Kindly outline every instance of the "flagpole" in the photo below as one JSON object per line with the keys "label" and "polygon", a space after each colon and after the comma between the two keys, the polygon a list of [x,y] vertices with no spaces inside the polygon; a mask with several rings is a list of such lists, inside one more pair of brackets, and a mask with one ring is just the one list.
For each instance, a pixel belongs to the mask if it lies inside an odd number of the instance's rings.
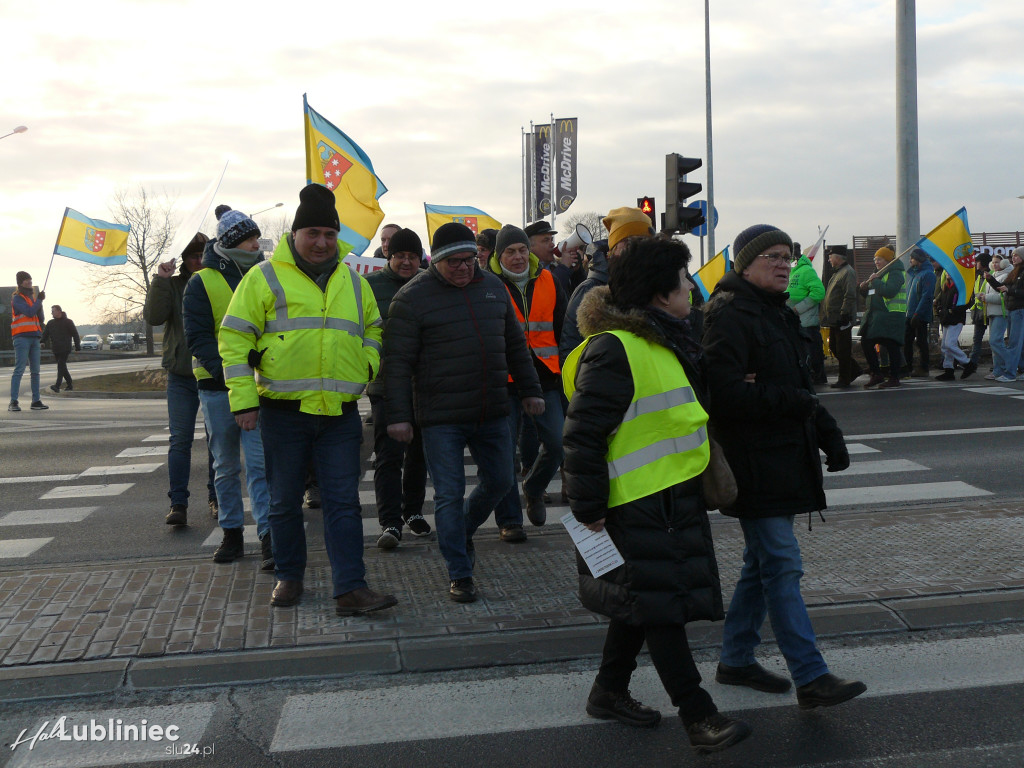
{"label": "flagpole", "polygon": [[551,209],[551,225],[554,229],[556,215],[555,194],[555,171],[555,154],[554,135],[555,125],[552,111],[550,114],[550,120],[549,141],[550,145],[549,160],[549,190]]}
{"label": "flagpole", "polygon": [[45,291],[45,289],[55,256],[62,236],[63,230],[67,220],[67,216],[70,209],[66,206],[57,236],[44,282],[43,291]]}
{"label": "flagpole", "polygon": [[714,195],[713,172],[712,125],[711,67],[710,52],[710,27],[709,0],[705,0],[705,58],[706,80],[706,134],[707,156],[706,170],[707,184],[707,219],[706,223],[707,231],[709,260],[717,254],[715,243],[714,226]]}
{"label": "flagpole", "polygon": [[521,165],[522,187],[522,225],[525,229],[526,223],[527,193],[526,172],[527,168],[526,161],[526,151],[525,128],[521,125]]}
{"label": "flagpole", "polygon": [[536,154],[535,146],[536,142],[536,136],[534,123],[531,119],[528,146],[529,151],[528,164],[529,167],[528,190],[529,209],[527,213],[527,223],[531,220],[538,203],[535,198],[536,192],[536,164],[535,160]]}

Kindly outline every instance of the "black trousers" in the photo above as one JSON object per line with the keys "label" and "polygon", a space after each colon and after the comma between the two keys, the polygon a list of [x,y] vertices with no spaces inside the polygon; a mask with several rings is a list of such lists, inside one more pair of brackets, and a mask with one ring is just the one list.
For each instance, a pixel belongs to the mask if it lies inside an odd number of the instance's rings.
{"label": "black trousers", "polygon": [[678,707],[680,716],[686,726],[715,713],[717,709],[711,697],[700,685],[702,679],[691,654],[684,626],[636,627],[614,619],[609,623],[601,664],[596,681],[599,686],[609,691],[624,692],[628,689],[632,672],[636,669],[636,658],[646,641],[654,667],[674,706]]}
{"label": "black trousers", "polygon": [[55,386],[59,389],[61,385],[62,381],[66,381],[68,386],[72,387],[72,380],[67,365],[67,361],[71,351],[65,352],[53,352],[57,367],[57,378]]}
{"label": "black trousers", "polygon": [[848,384],[861,371],[852,358],[852,326],[842,330],[837,326],[829,326],[829,345],[833,356],[837,359],[839,368],[839,383]]}
{"label": "black trousers", "polygon": [[891,339],[877,338],[862,339],[862,350],[867,364],[872,374],[881,376],[881,368],[878,353],[875,348],[877,344],[886,350],[888,356],[889,372],[890,377],[896,379],[900,378],[900,367],[901,354],[900,343]]}
{"label": "black trousers", "polygon": [[825,379],[824,358],[823,345],[820,330],[820,325],[813,326],[805,327],[803,330],[810,333],[811,337],[808,341],[809,359],[812,379],[817,383]]}
{"label": "black trousers", "polygon": [[912,326],[909,317],[905,323],[904,346],[904,354],[905,366],[909,369],[913,369],[913,353],[915,345],[918,350],[921,369],[927,371],[929,367],[929,346],[928,337],[929,323],[920,322],[916,328]]}
{"label": "black trousers", "polygon": [[423,449],[421,431],[415,427],[413,441],[407,444],[395,440],[387,435],[387,418],[385,400],[378,396],[370,396],[374,435],[374,484],[379,521],[382,528],[393,527],[401,530],[403,521],[416,514],[421,514],[424,502],[427,472]]}

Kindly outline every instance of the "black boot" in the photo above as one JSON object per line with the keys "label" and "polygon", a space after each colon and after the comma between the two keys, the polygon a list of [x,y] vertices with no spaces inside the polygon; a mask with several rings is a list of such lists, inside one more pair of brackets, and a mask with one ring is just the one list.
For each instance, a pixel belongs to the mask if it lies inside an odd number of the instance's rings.
{"label": "black boot", "polygon": [[614,719],[625,724],[640,727],[654,727],[660,722],[661,716],[660,712],[643,704],[632,698],[628,690],[621,692],[615,692],[606,690],[595,682],[588,697],[586,708],[587,713],[593,717],[604,719]]}
{"label": "black boot", "polygon": [[830,673],[826,673],[806,685],[798,687],[796,691],[799,707],[803,709],[809,709],[821,706],[825,707],[839,704],[858,696],[866,691],[866,686],[863,682],[851,680],[843,680]]}
{"label": "black boot", "polygon": [[750,728],[745,722],[727,717],[718,711],[701,720],[690,724],[686,726],[686,731],[692,747],[699,753],[705,753],[723,750],[737,743],[747,737],[750,733]]}
{"label": "black boot", "polygon": [[243,528],[230,528],[228,529],[223,529],[223,538],[222,542],[214,554],[213,558],[214,562],[221,563],[229,563],[244,556]]}

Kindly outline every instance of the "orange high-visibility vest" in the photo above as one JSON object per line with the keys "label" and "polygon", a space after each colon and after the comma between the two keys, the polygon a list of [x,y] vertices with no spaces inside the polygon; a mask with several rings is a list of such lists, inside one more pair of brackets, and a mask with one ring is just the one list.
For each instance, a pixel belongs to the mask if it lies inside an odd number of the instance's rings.
{"label": "orange high-visibility vest", "polygon": [[[19,314],[14,311],[12,301],[12,317],[11,332],[13,337],[19,334],[31,332],[42,333],[42,329],[40,321],[37,315],[28,316]],[[17,295],[17,291],[12,297]]]}
{"label": "orange high-visibility vest", "polygon": [[[528,307],[528,319],[524,318],[523,314],[513,296],[510,288],[506,283],[519,324],[524,332],[528,345],[539,360],[556,375],[561,371],[558,355],[558,346],[554,332],[554,313],[557,293],[554,279],[550,271],[541,268],[536,278],[531,303],[527,303],[526,294],[522,293],[524,305]],[[510,383],[513,377],[509,376]]]}

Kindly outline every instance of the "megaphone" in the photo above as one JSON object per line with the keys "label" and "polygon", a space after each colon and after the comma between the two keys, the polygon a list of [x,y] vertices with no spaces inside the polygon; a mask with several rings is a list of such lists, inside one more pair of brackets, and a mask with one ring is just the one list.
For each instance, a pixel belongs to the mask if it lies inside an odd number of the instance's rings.
{"label": "megaphone", "polygon": [[571,236],[566,240],[561,248],[562,251],[571,250],[589,245],[593,242],[592,234],[586,226],[582,224],[577,224],[575,230]]}

